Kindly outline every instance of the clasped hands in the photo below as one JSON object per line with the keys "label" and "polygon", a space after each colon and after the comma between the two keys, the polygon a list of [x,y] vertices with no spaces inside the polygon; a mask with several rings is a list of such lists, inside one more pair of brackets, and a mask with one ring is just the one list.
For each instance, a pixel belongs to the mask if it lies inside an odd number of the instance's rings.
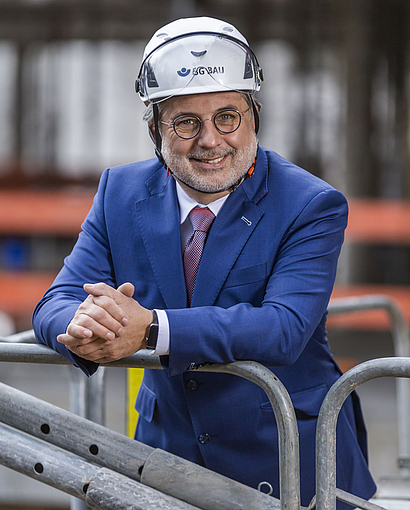
{"label": "clasped hands", "polygon": [[68,326],[65,334],[60,334],[56,339],[71,351],[84,359],[98,363],[106,363],[124,358],[146,347],[145,342],[145,335],[147,328],[153,319],[152,312],[140,305],[137,301],[133,299],[134,287],[131,283],[125,283],[115,289],[103,283],[85,284],[83,288],[89,295],[79,306],[75,315]]}

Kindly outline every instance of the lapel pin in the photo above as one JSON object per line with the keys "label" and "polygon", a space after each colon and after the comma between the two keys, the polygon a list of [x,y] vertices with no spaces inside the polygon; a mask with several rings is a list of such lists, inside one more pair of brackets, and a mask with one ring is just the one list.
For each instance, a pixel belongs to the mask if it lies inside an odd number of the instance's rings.
{"label": "lapel pin", "polygon": [[251,224],[253,223],[244,216],[242,216],[241,219],[242,220],[249,226],[253,225]]}

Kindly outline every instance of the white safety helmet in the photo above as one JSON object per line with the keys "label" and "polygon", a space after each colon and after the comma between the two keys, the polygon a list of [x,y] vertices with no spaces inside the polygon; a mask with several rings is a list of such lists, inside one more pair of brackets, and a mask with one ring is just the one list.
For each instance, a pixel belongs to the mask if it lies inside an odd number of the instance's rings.
{"label": "white safety helmet", "polygon": [[144,104],[156,103],[174,96],[234,90],[253,93],[259,90],[263,78],[261,69],[255,55],[248,45],[247,40],[233,25],[223,21],[207,17],[179,19],[164,26],[155,33],[145,48],[143,59],[136,83],[136,90]]}

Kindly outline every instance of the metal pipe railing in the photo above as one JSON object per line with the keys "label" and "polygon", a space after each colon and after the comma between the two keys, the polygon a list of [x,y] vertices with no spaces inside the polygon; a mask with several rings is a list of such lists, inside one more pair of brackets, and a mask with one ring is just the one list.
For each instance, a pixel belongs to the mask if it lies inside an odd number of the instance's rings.
{"label": "metal pipe railing", "polygon": [[365,295],[361,296],[344,298],[333,298],[330,302],[328,308],[329,316],[334,315],[379,309],[385,310],[389,316],[392,328],[392,336],[395,356],[404,357],[410,356],[410,344],[409,327],[405,316],[397,302],[388,296],[380,295]]}
{"label": "metal pipe railing", "polygon": [[[280,488],[281,496],[280,505],[283,510],[300,510],[299,441],[297,423],[292,403],[284,386],[267,368],[255,362],[241,361],[225,365],[213,365],[202,367],[197,370],[207,372],[223,372],[243,377],[257,384],[264,389],[272,405],[278,426],[280,465]],[[0,361],[27,362],[61,364],[70,364],[65,358],[43,345],[0,343]],[[18,397],[17,390],[6,390],[2,389],[2,393],[7,396],[3,404],[0,408],[2,421],[34,435],[39,435],[39,421],[50,412],[51,403],[34,406],[35,420],[26,421],[19,418],[13,410],[14,403],[18,401],[23,409],[25,399]],[[138,367],[162,369],[158,356],[152,356],[151,351],[141,351],[133,355],[105,366]],[[100,450],[102,432],[87,432],[95,429],[88,424],[88,428],[81,428],[81,439],[74,433],[74,439],[69,446],[74,453],[85,452],[92,444]],[[79,417],[65,415],[63,420],[53,420],[61,425],[54,426],[53,431],[47,429],[47,441],[51,441],[61,448],[65,446],[58,441],[65,440],[72,423],[78,423]],[[115,469],[122,473],[135,478],[135,461],[132,465],[134,469],[132,473],[117,464],[113,465],[112,462],[121,462],[121,455],[112,448],[115,442],[111,433],[104,429],[105,439],[110,447],[105,449],[115,454],[110,455],[110,459],[104,458],[104,466]],[[197,487],[194,499],[201,502],[205,499],[204,488]],[[277,507],[274,498],[268,497],[270,508]],[[135,444],[133,440],[120,435],[122,441],[128,440]],[[140,459],[139,467],[144,466],[144,459]],[[97,460],[95,456],[93,462],[99,461],[103,456],[99,455]],[[184,484],[180,484],[181,491],[184,492]],[[223,508],[219,502],[219,509]],[[176,483],[175,490],[179,489]],[[221,485],[226,485],[225,480]],[[228,508],[234,508],[231,504]]]}
{"label": "metal pipe railing", "polygon": [[[0,411],[1,421],[8,426],[23,432],[99,466],[103,467],[149,486],[154,489],[204,509],[219,510],[239,510],[245,507],[249,510],[266,510],[279,509],[280,501],[274,498],[164,451],[156,449],[87,420],[7,385],[0,383]],[[3,453],[0,449],[0,465],[3,461]]]}
{"label": "metal pipe railing", "polygon": [[[339,413],[344,402],[353,390],[361,384],[371,379],[389,376],[410,378],[410,358],[396,357],[371,360],[358,365],[347,372],[336,381],[329,391],[324,400],[318,418],[316,440],[316,504],[317,510],[335,510],[337,494],[336,485],[336,426]],[[358,506],[357,497],[353,505]],[[344,493],[345,502],[349,495]]]}
{"label": "metal pipe railing", "polygon": [[[379,309],[385,310],[390,318],[394,351],[394,355],[398,357],[410,357],[410,340],[409,327],[406,319],[397,302],[388,296],[380,295],[370,295],[366,296],[343,298],[336,298],[332,299],[329,305],[329,315],[332,315]],[[410,475],[410,379],[398,379],[396,381],[397,416],[398,436],[398,464],[401,476],[406,477]]]}
{"label": "metal pipe railing", "polygon": [[[70,364],[68,367],[69,371],[69,386],[70,410],[74,413],[102,425],[105,425],[105,368],[102,366],[92,378],[85,377],[83,373]],[[33,330],[30,330],[11,335],[7,337],[0,337],[0,345],[18,345],[28,341],[32,348],[24,347],[23,350],[33,351],[33,355],[30,354],[27,359],[28,362],[33,362],[35,358],[38,345]],[[70,503],[70,510],[86,510],[89,508],[84,501],[71,496]],[[20,349],[20,353],[24,352]]]}
{"label": "metal pipe railing", "polygon": [[[279,433],[279,446],[281,450],[281,482],[285,478],[291,482],[281,489],[281,494],[285,494],[284,500],[289,500],[292,508],[299,506],[291,494],[295,495],[293,486],[299,487],[299,458],[295,459],[294,451],[287,452],[287,446],[282,443],[281,437],[286,435],[286,427],[290,427],[291,436],[297,436],[296,420],[292,418],[293,406],[288,413],[287,391],[285,401],[281,401],[282,396],[272,394],[271,387],[278,383],[273,373],[258,364],[246,365],[254,362],[238,362],[227,365],[215,365],[204,367],[198,370],[230,373],[244,377],[258,384],[265,390],[277,417]],[[349,313],[368,310],[383,309],[390,315],[395,356],[401,357],[410,356],[410,346],[409,329],[405,318],[396,302],[387,296],[379,295],[332,299],[329,305],[329,315]],[[19,345],[14,342],[35,342],[34,331],[28,331],[0,339],[0,361],[11,361],[37,363],[63,364],[70,365],[68,361],[44,345]],[[410,459],[410,379],[398,378],[397,383],[397,403],[399,450],[399,465],[402,469],[401,474],[407,475]],[[140,367],[154,369],[162,369],[158,358],[149,351],[141,351],[137,354],[107,365],[121,367]],[[103,374],[95,390],[89,392],[88,383],[94,378],[82,379],[82,374],[77,369],[72,369],[74,374],[79,374],[78,382],[73,384],[73,393],[77,394],[82,387],[82,399],[73,399],[87,402],[87,395],[103,394]],[[91,416],[85,416],[103,424],[103,412],[93,409],[96,400],[90,399],[91,408]],[[103,408],[102,398],[96,407]],[[76,410],[77,414],[82,414],[81,410]],[[287,410],[282,417],[283,408]],[[341,500],[341,491],[337,490]]]}
{"label": "metal pipe railing", "polygon": [[0,423],[0,455],[4,465],[74,496],[94,509],[101,510],[155,510],[159,508],[169,510],[199,510],[198,508],[182,501],[178,500],[128,478],[118,473],[91,463],[72,453],[26,435],[12,428]]}

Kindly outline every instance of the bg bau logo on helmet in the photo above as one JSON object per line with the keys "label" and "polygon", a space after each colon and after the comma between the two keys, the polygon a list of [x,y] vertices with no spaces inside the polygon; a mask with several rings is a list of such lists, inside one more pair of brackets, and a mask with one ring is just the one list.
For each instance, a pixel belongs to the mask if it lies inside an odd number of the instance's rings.
{"label": "bg bau logo on helmet", "polygon": [[[199,74],[199,75],[210,74],[222,74],[225,72],[223,66],[207,67],[202,66],[198,67],[194,67],[192,70],[193,75],[195,76]],[[181,69],[177,71],[177,74],[181,77],[186,77],[190,74],[191,70],[184,67],[181,68]]]}

